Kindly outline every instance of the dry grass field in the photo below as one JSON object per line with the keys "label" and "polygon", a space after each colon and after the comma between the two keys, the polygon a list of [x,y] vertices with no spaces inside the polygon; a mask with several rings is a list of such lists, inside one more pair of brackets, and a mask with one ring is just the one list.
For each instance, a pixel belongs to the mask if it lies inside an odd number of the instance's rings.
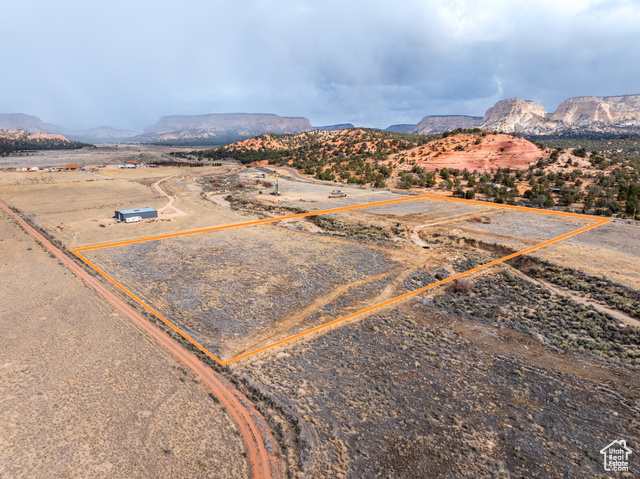
{"label": "dry grass field", "polygon": [[18,167],[33,166],[42,167],[46,166],[63,167],[70,163],[80,167],[124,164],[128,161],[136,161],[140,163],[151,163],[161,160],[174,160],[169,154],[172,151],[179,151],[185,149],[177,147],[168,147],[148,145],[131,145],[99,144],[94,148],[85,148],[77,150],[45,150],[26,153],[15,153],[7,157],[0,158],[0,168],[9,168],[14,170]]}
{"label": "dry grass field", "polygon": [[[303,477],[390,477],[394,478],[521,477],[605,477],[598,451],[614,439],[625,438],[635,452],[640,446],[640,255],[637,249],[638,226],[612,222],[570,239],[405,300],[231,364],[223,372],[255,401],[274,429],[292,471]],[[500,209],[491,206],[429,199],[379,206],[252,227],[225,230],[88,251],[85,256],[225,360],[400,294],[404,294],[519,250],[588,225],[590,220]],[[403,197],[398,192],[347,187],[347,198],[329,198],[334,184],[301,180],[281,170],[278,179],[282,196],[270,196],[277,178],[269,170],[226,166],[181,170],[119,171],[114,179],[37,185],[0,183],[0,198],[23,213],[68,249],[291,214]],[[170,200],[185,215],[127,225],[111,223],[108,216],[121,205],[162,207]],[[153,186],[162,178],[161,192]],[[640,462],[632,463],[636,475]]]}
{"label": "dry grass field", "polygon": [[[156,309],[221,359],[231,359],[247,348],[250,343],[260,343],[287,333],[293,327],[307,319],[301,312],[309,310],[307,316],[329,303],[333,298],[348,294],[355,286],[364,285],[376,278],[392,277],[398,274],[397,264],[373,249],[330,238],[316,238],[308,234],[267,225],[213,232],[88,251],[83,254],[122,285]],[[368,300],[374,301],[375,291]]]}
{"label": "dry grass field", "polygon": [[141,477],[191,477],[245,478],[249,472],[242,439],[228,415],[196,381],[90,290],[4,214],[0,212],[0,264],[2,268],[0,322],[2,345],[0,352],[0,475],[7,478],[60,477]]}

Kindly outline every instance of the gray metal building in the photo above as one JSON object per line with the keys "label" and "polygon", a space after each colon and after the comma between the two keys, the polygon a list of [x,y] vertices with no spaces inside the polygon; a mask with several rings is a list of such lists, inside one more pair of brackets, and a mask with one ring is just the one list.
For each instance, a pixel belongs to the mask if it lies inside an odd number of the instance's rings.
{"label": "gray metal building", "polygon": [[149,207],[142,208],[126,210],[119,210],[115,211],[115,217],[118,222],[133,222],[143,220],[141,219],[157,218],[158,216],[157,210]]}

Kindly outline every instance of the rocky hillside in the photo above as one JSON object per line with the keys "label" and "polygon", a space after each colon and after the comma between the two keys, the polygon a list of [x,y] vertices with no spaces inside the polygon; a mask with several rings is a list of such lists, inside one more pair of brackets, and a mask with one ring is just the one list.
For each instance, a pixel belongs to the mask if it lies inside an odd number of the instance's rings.
{"label": "rocky hillside", "polygon": [[0,154],[6,154],[17,151],[47,149],[74,149],[81,148],[88,145],[70,140],[61,135],[41,132],[32,133],[22,130],[8,130],[0,129]]}
{"label": "rocky hillside", "polygon": [[561,103],[556,111],[551,114],[547,113],[542,105],[536,102],[514,98],[501,101],[487,111],[482,121],[481,128],[528,135],[550,135],[585,136],[591,134],[640,134],[640,95],[629,95],[610,97],[580,97],[568,99]]}
{"label": "rocky hillside", "polygon": [[297,135],[263,135],[245,140],[220,148],[193,153],[200,157],[215,160],[233,158],[245,163],[275,164],[297,168],[320,179],[342,179],[351,183],[374,184],[417,168],[426,173],[444,168],[462,170],[467,169],[482,172],[505,168],[524,170],[541,158],[549,158],[551,151],[544,151],[527,140],[509,135],[484,132],[480,129],[462,130],[457,134],[430,135],[415,135],[356,128],[339,131],[319,131],[307,132]]}
{"label": "rocky hillside", "polygon": [[545,131],[553,128],[553,123],[547,120],[547,114],[542,105],[536,102],[523,100],[519,98],[514,98],[500,101],[493,107],[488,109],[482,121],[482,128],[515,133],[522,133],[539,134]]}
{"label": "rocky hillside", "polygon": [[72,143],[62,135],[42,132],[32,133],[22,130],[8,130],[0,129],[0,140],[5,141],[48,141],[64,143]]}
{"label": "rocky hillside", "polygon": [[206,158],[216,161],[232,158],[247,164],[295,167],[301,174],[332,182],[399,188],[420,192],[544,208],[559,208],[576,212],[608,216],[640,217],[640,164],[637,138],[587,140],[581,139],[555,140],[553,147],[519,137],[476,128],[430,136],[386,132],[378,130],[352,129],[332,132],[316,131],[295,135],[264,135],[210,150],[194,151],[189,154],[202,161]]}
{"label": "rocky hillside", "polygon": [[223,144],[267,133],[282,134],[297,134],[314,129],[308,119],[296,117],[282,117],[272,114],[214,114],[191,116],[172,116],[162,117],[156,125],[146,128],[143,134],[131,139],[135,141],[154,142],[178,144]]}

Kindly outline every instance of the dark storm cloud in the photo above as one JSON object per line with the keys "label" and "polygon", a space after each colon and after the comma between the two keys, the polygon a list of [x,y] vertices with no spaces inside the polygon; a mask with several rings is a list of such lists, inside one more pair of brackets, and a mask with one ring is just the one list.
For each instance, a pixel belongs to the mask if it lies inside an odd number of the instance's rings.
{"label": "dark storm cloud", "polygon": [[638,1],[464,1],[408,0],[395,4],[379,1],[259,1],[233,2],[194,0],[188,2],[140,1],[87,2],[63,0],[56,2],[0,2],[4,20],[0,40],[3,44],[0,112],[24,112],[76,128],[108,124],[122,128],[142,129],[162,115],[222,112],[264,112],[309,117],[314,125],[344,122],[383,127],[393,123],[416,122],[428,114],[481,114],[500,99],[516,96],[539,101],[551,112],[565,97],[638,93],[640,70],[634,54],[640,49],[640,6]]}

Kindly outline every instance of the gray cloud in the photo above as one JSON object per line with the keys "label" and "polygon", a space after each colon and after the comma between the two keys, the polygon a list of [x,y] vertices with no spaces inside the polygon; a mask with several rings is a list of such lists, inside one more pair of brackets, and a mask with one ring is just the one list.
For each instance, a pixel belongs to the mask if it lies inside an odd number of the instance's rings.
{"label": "gray cloud", "polygon": [[344,122],[383,127],[393,123],[416,122],[428,114],[481,114],[497,100],[517,96],[541,102],[550,111],[561,101],[570,96],[639,93],[640,67],[635,57],[640,48],[640,1],[589,0],[487,0],[408,0],[395,4],[378,0],[343,2],[252,0],[237,2],[194,0],[179,2],[162,0],[91,2],[75,0],[12,2],[0,0],[3,17],[0,87],[0,111],[33,113],[48,121],[79,128],[108,124],[123,128],[141,129],[162,115],[225,112],[265,112],[308,117],[315,125]]}

